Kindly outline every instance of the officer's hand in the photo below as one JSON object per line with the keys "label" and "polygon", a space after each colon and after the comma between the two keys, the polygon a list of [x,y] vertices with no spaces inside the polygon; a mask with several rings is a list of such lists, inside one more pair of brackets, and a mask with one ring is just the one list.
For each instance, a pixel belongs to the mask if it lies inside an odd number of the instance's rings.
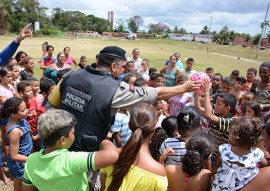
{"label": "officer's hand", "polygon": [[22,42],[21,41],[28,37],[31,38],[32,36],[32,31],[27,27],[29,27],[33,24],[29,23],[31,24],[26,25],[21,31],[17,37],[17,42],[18,44]]}
{"label": "officer's hand", "polygon": [[202,83],[202,81],[188,81],[186,82],[182,85],[185,90],[185,92],[190,92],[195,91],[199,89]]}

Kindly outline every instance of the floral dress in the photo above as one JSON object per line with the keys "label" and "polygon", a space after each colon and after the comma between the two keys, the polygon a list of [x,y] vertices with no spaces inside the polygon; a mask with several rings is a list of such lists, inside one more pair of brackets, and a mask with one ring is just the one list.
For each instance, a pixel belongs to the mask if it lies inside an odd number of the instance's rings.
{"label": "floral dress", "polygon": [[[254,148],[250,149],[250,151],[247,155],[239,156],[233,153],[231,149],[231,145],[227,144],[219,145],[219,151],[221,155],[221,159],[222,163],[218,169],[214,177],[214,180],[212,184],[212,191],[231,191],[240,189],[250,182],[258,173],[259,169],[255,166],[259,162],[264,158],[264,154],[262,150],[258,148]],[[241,166],[235,163],[241,163]]]}

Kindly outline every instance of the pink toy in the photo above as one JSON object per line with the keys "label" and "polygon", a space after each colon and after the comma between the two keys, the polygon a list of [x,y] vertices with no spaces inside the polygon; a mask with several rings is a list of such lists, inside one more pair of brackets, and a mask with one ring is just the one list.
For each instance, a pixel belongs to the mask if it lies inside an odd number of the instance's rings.
{"label": "pink toy", "polygon": [[[210,78],[206,73],[202,72],[195,72],[197,73],[193,73],[190,77],[190,80],[193,81],[202,81],[200,82],[204,83],[202,82],[206,80],[211,83],[211,79]],[[201,85],[199,89],[198,89],[195,91],[200,93],[204,92],[204,89],[202,85]]]}

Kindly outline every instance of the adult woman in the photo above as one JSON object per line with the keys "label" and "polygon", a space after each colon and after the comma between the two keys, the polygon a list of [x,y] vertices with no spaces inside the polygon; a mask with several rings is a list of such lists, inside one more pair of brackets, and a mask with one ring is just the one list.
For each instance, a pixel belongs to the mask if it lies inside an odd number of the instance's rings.
{"label": "adult woman", "polygon": [[60,52],[62,53],[58,53],[57,58],[57,63],[55,64],[51,64],[45,71],[45,75],[46,77],[52,79],[57,85],[58,81],[57,74],[59,70],[61,70],[72,67],[70,65],[65,63],[65,57],[64,53]]}
{"label": "adult woman", "polygon": [[166,170],[168,178],[170,191],[201,191],[208,190],[210,186],[211,171],[208,169],[203,169],[208,160],[210,161],[212,150],[212,144],[207,135],[203,134],[197,134],[192,137],[188,142],[186,146],[187,151],[185,155],[183,156],[179,165],[170,165],[166,166]]}
{"label": "adult woman", "polygon": [[176,80],[177,76],[181,74],[180,70],[176,68],[176,58],[173,54],[171,57],[170,55],[170,64],[166,66],[162,69],[161,68],[160,73],[164,75],[164,85],[167,86],[175,86],[176,84]]}
{"label": "adult woman", "polygon": [[259,70],[259,74],[260,78],[254,80],[250,89],[250,91],[254,93],[256,96],[257,102],[262,105],[261,106],[262,111],[261,118],[263,124],[264,126],[265,119],[269,118],[270,117],[266,115],[269,115],[270,103],[270,62],[265,62],[261,64]]}
{"label": "adult woman", "polygon": [[149,190],[162,191],[166,190],[167,186],[167,181],[165,168],[163,166],[153,159],[149,152],[149,143],[153,134],[155,130],[155,126],[157,121],[157,114],[156,110],[152,105],[145,103],[141,103],[133,108],[130,113],[130,119],[129,126],[133,133],[126,145],[123,148],[115,165],[102,170],[102,190],[114,191],[115,190],[123,191],[130,190]]}
{"label": "adult woman", "polygon": [[73,56],[70,55],[70,47],[65,47],[63,50],[65,57],[67,65],[68,63],[71,67],[72,61],[74,64],[76,68],[77,66],[77,64]]}

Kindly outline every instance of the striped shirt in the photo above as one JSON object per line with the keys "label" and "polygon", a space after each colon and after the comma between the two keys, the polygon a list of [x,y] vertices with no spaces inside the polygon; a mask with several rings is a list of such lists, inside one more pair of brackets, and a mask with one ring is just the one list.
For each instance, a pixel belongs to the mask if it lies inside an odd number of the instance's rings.
{"label": "striped shirt", "polygon": [[[111,127],[111,132],[114,133],[118,132],[120,133],[121,145],[124,146],[127,142],[131,136],[132,135],[132,131],[130,129],[128,125],[130,119],[130,115],[128,111],[128,115],[121,113],[117,112],[115,116],[115,120],[113,125]],[[113,140],[113,141],[116,146],[115,140]]]}
{"label": "striped shirt", "polygon": [[186,154],[186,149],[185,145],[186,143],[185,141],[178,138],[170,137],[166,139],[165,140],[162,144],[159,151],[160,153],[161,154],[162,154],[164,150],[168,148],[172,148],[174,150],[174,154],[169,153],[165,162],[165,165],[175,165],[180,163],[183,155]]}

